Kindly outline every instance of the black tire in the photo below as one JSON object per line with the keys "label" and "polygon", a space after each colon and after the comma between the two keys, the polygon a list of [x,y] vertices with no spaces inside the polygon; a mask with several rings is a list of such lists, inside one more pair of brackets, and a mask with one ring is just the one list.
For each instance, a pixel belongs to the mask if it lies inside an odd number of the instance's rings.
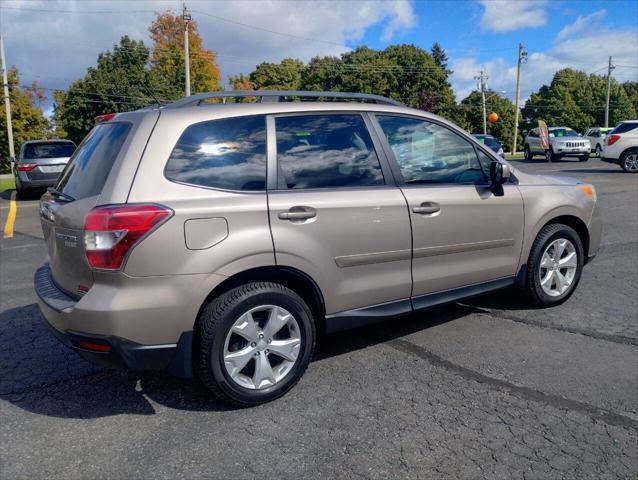
{"label": "black tire", "polygon": [[589,159],[589,154],[586,154],[584,155],[580,157],[579,156],[579,161],[582,162],[587,162]]}
{"label": "black tire", "polygon": [[533,155],[529,146],[530,145],[525,145],[524,150],[524,158],[526,161],[530,161],[533,159]]}
{"label": "black tire", "polygon": [[554,161],[555,159],[552,149],[551,148],[545,151],[545,156],[546,162],[550,163]]}
{"label": "black tire", "polygon": [[602,158],[602,148],[600,144],[597,144],[595,149],[595,153],[597,157]]}
{"label": "black tire", "polygon": [[[194,365],[198,376],[206,387],[219,399],[225,402],[240,406],[250,406],[265,403],[281,397],[297,383],[305,371],[313,354],[316,337],[316,329],[312,314],[304,300],[292,290],[280,284],[268,282],[257,282],[246,284],[233,289],[209,301],[201,311],[196,326],[196,348],[194,354]],[[295,363],[290,371],[276,384],[260,390],[247,388],[232,380],[225,368],[223,358],[225,341],[230,329],[238,318],[249,310],[260,305],[275,305],[284,308],[294,316],[300,331],[301,346]]]}
{"label": "black tire", "polygon": [[27,190],[20,188],[16,188],[16,199],[21,200],[26,199],[28,195]]}
{"label": "black tire", "polygon": [[621,154],[619,162],[621,167],[625,172],[632,173],[638,173],[638,167],[637,160],[634,159],[632,163],[628,160],[631,158],[635,158],[638,154],[638,148],[631,148]]}
{"label": "black tire", "polygon": [[[528,297],[533,304],[539,307],[551,307],[565,302],[573,293],[579,282],[581,276],[584,263],[584,251],[582,242],[579,236],[575,230],[568,226],[563,224],[550,224],[543,227],[536,238],[532,247],[527,264],[526,269],[525,283],[522,287]],[[558,296],[552,296],[546,293],[541,286],[540,271],[540,264],[543,253],[550,243],[561,238],[569,240],[575,247],[577,259],[577,265],[575,274],[572,283],[565,292]]]}

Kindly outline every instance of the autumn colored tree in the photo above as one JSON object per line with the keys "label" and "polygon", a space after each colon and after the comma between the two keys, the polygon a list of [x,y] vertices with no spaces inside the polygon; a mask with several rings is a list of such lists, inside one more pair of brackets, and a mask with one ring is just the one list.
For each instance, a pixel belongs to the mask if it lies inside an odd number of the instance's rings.
{"label": "autumn colored tree", "polygon": [[[156,13],[156,17],[149,29],[153,46],[150,61],[152,75],[156,86],[161,85],[162,90],[158,93],[164,97],[177,99],[183,96],[185,82],[184,55],[184,22],[181,15],[168,12]],[[195,20],[190,20],[188,24],[191,92],[194,93],[220,90],[221,73],[216,60],[216,53],[203,47],[202,39]]]}
{"label": "autumn colored tree", "polygon": [[249,77],[243,74],[238,75],[229,77],[229,83],[232,87],[233,90],[238,91],[247,90],[251,90],[255,89],[255,85],[250,79]]}
{"label": "autumn colored tree", "polygon": [[[18,69],[14,67],[8,70],[8,75],[9,95],[11,103],[12,125],[14,149],[17,154],[22,143],[29,140],[41,139],[46,137],[48,123],[41,110],[37,105],[38,95],[32,91],[21,86]],[[5,159],[9,157],[9,145],[7,135],[7,127],[3,104],[0,119],[0,159]],[[42,94],[42,90],[34,84],[35,92]],[[4,161],[0,169],[9,167]]]}

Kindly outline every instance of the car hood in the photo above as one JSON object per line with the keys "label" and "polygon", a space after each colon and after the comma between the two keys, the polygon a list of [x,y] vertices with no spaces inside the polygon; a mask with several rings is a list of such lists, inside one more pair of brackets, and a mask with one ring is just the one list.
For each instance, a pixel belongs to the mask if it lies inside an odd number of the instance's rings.
{"label": "car hood", "polygon": [[520,185],[577,185],[582,183],[580,180],[574,177],[555,175],[541,175],[525,173],[515,168],[514,170],[514,174],[518,180]]}
{"label": "car hood", "polygon": [[551,137],[550,140],[555,142],[562,141],[579,141],[586,140],[586,138],[585,137],[573,136],[565,136],[561,137]]}

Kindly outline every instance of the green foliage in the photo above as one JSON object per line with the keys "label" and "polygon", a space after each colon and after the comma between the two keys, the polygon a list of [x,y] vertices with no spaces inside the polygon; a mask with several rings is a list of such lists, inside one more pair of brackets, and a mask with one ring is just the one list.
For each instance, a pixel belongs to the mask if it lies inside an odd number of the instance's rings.
{"label": "green foliage", "polygon": [[[511,150],[515,117],[515,105],[508,99],[500,96],[496,93],[492,91],[486,91],[486,106],[487,116],[494,111],[500,118],[493,124],[487,121],[487,134],[492,135],[500,141],[506,151]],[[472,133],[483,133],[483,114],[481,93],[478,91],[473,91],[466,98],[461,101],[459,108],[461,115],[461,120],[458,124]],[[517,147],[520,149],[522,145],[521,135],[518,135]]]}
{"label": "green foliage", "polygon": [[[48,123],[41,110],[35,103],[37,95],[20,86],[19,71],[14,67],[8,70],[9,98],[10,96],[14,149],[17,157],[21,144],[29,140],[41,139],[46,137]],[[0,158],[9,158],[9,146],[4,101],[0,107]]]}
{"label": "green foliage", "polygon": [[286,59],[279,64],[261,63],[250,75],[250,80],[257,89],[297,89],[315,91],[334,91],[357,92],[381,95],[395,99],[417,108],[426,108],[430,111],[452,119],[456,117],[455,99],[444,68],[436,63],[432,55],[424,50],[413,45],[394,45],[380,51],[363,46],[339,56],[313,57],[306,66],[298,60]]}
{"label": "green foliage", "polygon": [[254,71],[250,74],[249,79],[257,89],[268,90],[299,90],[301,83],[301,74],[304,67],[303,63],[299,60],[287,58],[283,60],[278,64],[264,62],[258,65]]}
{"label": "green foliage", "polygon": [[151,85],[151,75],[147,66],[150,52],[143,42],[131,40],[128,36],[124,36],[112,50],[99,54],[96,66],[89,68],[85,77],[72,83],[66,93],[58,92],[54,95],[54,120],[56,127],[65,131],[73,142],[79,143],[94,125],[96,116],[107,113],[136,110],[154,102],[144,86]]}
{"label": "green foliage", "polygon": [[[604,119],[607,77],[599,75],[591,75],[571,69],[562,69],[555,74],[551,84],[542,86],[538,92],[532,94],[522,110],[523,128],[528,130],[537,126],[538,120],[544,120],[550,126],[568,126],[582,133],[591,126],[604,126]],[[614,126],[625,119],[636,118],[637,101],[631,101],[631,96],[636,94],[635,81],[620,85],[613,77],[611,81],[610,97],[609,125]]]}
{"label": "green foliage", "polygon": [[446,53],[439,43],[435,42],[431,49],[431,54],[436,65],[440,67],[445,71],[448,76],[454,72],[448,69],[448,57]]}

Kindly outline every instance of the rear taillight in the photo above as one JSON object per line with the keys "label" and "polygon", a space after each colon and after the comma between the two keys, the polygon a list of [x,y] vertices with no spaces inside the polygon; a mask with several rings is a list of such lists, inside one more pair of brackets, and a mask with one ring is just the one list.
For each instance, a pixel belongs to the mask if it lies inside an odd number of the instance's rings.
{"label": "rear taillight", "polygon": [[120,268],[128,252],[146,235],[155,229],[164,221],[172,215],[172,210],[162,206],[149,204],[134,204],[130,205],[116,205],[97,207],[90,211],[85,218],[84,233],[84,242],[87,260],[91,267],[98,269],[116,270]]}
{"label": "rear taillight", "polygon": [[101,115],[95,117],[95,123],[98,124],[106,122],[112,119],[116,116],[116,113],[110,113]]}
{"label": "rear taillight", "polygon": [[621,136],[617,134],[610,135],[607,141],[607,145],[610,146],[614,144],[616,142],[621,138]]}
{"label": "rear taillight", "polygon": [[18,172],[19,171],[22,171],[29,172],[36,168],[39,165],[35,163],[25,163],[21,164],[18,164],[16,168]]}

